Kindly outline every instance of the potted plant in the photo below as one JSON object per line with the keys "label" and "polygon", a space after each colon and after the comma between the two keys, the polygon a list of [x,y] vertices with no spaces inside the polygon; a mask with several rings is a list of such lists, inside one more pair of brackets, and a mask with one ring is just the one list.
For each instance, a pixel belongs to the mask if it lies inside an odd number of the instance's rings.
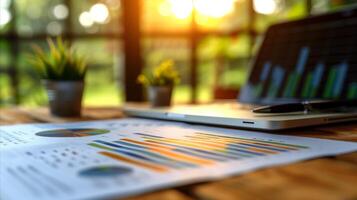
{"label": "potted plant", "polygon": [[87,68],[85,60],[82,56],[79,56],[75,50],[67,43],[63,42],[61,38],[57,38],[56,44],[51,38],[47,40],[49,51],[46,52],[44,49],[36,45],[33,46],[33,55],[30,56],[29,61],[32,66],[38,71],[42,79],[42,81],[47,91],[51,113],[58,116],[67,117],[80,116],[81,112],[82,99],[84,87],[84,80]]}
{"label": "potted plant", "polygon": [[177,71],[172,60],[165,60],[157,66],[150,72],[140,74],[137,81],[147,87],[149,101],[153,107],[165,106],[169,106],[171,103],[171,98],[174,85],[178,83],[180,79]]}

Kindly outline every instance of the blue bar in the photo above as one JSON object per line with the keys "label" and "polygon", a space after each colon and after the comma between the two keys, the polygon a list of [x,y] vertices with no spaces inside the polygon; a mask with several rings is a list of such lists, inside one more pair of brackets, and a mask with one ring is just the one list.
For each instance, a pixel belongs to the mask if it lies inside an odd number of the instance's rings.
{"label": "blue bar", "polygon": [[345,78],[347,74],[348,68],[348,64],[347,62],[343,62],[342,65],[341,63],[337,72],[337,75],[335,83],[333,90],[333,96],[335,97],[339,97],[342,91],[343,84],[345,80]]}
{"label": "blue bar", "polygon": [[268,92],[268,96],[271,97],[275,97],[277,95],[278,89],[279,89],[282,82],[284,78],[285,71],[284,70],[281,66],[277,65],[279,66],[274,67],[272,74],[272,78],[270,86]]}
{"label": "blue bar", "polygon": [[147,134],[141,133],[133,133],[137,135],[150,137],[155,138],[164,138],[164,137]]}
{"label": "blue bar", "polygon": [[135,154],[130,152],[117,149],[110,149],[114,152],[116,152],[130,157],[142,160],[147,160],[145,161],[153,162],[153,161],[145,157]]}
{"label": "blue bar", "polygon": [[133,153],[129,150],[126,150],[122,147],[124,146],[120,146],[118,145],[112,144],[108,142],[96,140],[93,142],[95,142],[109,146],[114,147],[116,148],[114,149],[113,150],[113,151],[126,154],[130,156],[138,158],[144,160],[151,161],[155,162],[155,161],[151,159],[141,155],[139,155],[135,153]]}
{"label": "blue bar", "polygon": [[[150,150],[145,147],[143,147],[139,145],[137,145],[122,141],[115,141],[113,142],[122,145],[124,145],[123,148],[126,148],[130,150],[137,151],[140,153],[141,153],[161,159],[165,161],[180,164],[181,166],[183,165],[187,167],[195,167],[196,165],[189,163],[177,160],[172,159],[168,157],[162,155],[158,153],[150,151]],[[128,147],[129,146],[131,147]]]}
{"label": "blue bar", "polygon": [[319,63],[316,68],[314,72],[312,83],[313,88],[317,88],[319,85],[321,81],[321,80],[324,70],[325,66],[323,65],[325,64]]}
{"label": "blue bar", "polygon": [[112,147],[114,147],[113,151],[120,153],[122,153],[139,159],[148,161],[153,163],[158,164],[164,165],[168,167],[177,168],[188,167],[186,164],[182,165],[182,163],[178,162],[172,162],[167,158],[157,154],[148,151],[144,151],[136,149],[133,149],[125,146],[113,144],[108,142],[97,140],[95,140],[95,142],[106,145]]}
{"label": "blue bar", "polygon": [[212,157],[209,159],[215,159],[213,160],[220,159],[225,159],[223,158],[230,159],[240,159],[241,157],[234,156],[230,155],[228,155],[221,153],[209,152],[211,151],[203,150],[191,147],[186,147],[178,145],[165,142],[151,141],[158,144],[162,144],[173,147],[174,147],[178,148],[173,150],[174,151],[184,150],[187,151],[187,150],[191,153],[187,153],[185,154],[192,155],[193,152],[205,155],[208,157]]}
{"label": "blue bar", "polygon": [[270,71],[271,65],[271,61],[270,63],[269,61],[265,63],[263,67],[263,69],[260,75],[260,81],[266,81],[266,80],[268,77],[268,75]]}
{"label": "blue bar", "polygon": [[274,70],[273,79],[275,80],[275,84],[276,86],[280,86],[281,82],[282,82],[284,77],[284,73],[285,73],[283,68],[279,66],[277,66]]}
{"label": "blue bar", "polygon": [[205,151],[204,153],[196,151],[196,149],[185,147],[183,147],[176,145],[165,143],[160,142],[156,141],[149,141],[156,144],[164,145],[162,146],[176,147],[171,151],[183,153],[188,155],[193,156],[204,158],[212,160],[221,161],[227,161],[227,159],[232,159],[231,157],[227,157],[219,155],[217,156],[218,155],[207,154]]}
{"label": "blue bar", "polygon": [[300,51],[300,56],[299,54],[298,62],[296,68],[296,72],[301,75],[301,73],[302,75],[307,61],[310,50],[309,47],[303,47]]}
{"label": "blue bar", "polygon": [[238,153],[242,153],[251,154],[255,156],[264,156],[266,154],[268,153],[260,153],[253,151],[252,151],[248,149],[243,147],[244,148],[241,148],[237,149],[237,147],[231,146],[228,143],[228,148],[226,149],[237,152]]}
{"label": "blue bar", "polygon": [[285,152],[290,151],[285,149],[280,149],[276,147],[263,146],[261,145],[249,144],[236,142],[236,143],[233,144],[244,146],[252,147],[262,149],[270,150],[272,151]]}

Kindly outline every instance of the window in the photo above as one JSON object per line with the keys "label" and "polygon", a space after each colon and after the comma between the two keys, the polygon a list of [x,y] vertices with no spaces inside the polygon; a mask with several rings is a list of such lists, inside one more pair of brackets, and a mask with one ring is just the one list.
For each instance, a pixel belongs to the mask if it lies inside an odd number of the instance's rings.
{"label": "window", "polygon": [[117,105],[124,100],[124,52],[122,35],[124,30],[123,22],[123,1],[138,1],[141,7],[140,20],[140,38],[143,67],[150,68],[162,60],[168,58],[173,59],[176,63],[182,77],[181,84],[175,89],[174,98],[175,102],[209,101],[215,98],[213,90],[224,88],[238,89],[244,83],[248,71],[249,61],[254,55],[257,42],[270,24],[282,21],[301,18],[311,14],[317,14],[344,8],[356,4],[354,0],[227,0],[89,0],[85,1],[69,0],[0,0],[0,106],[18,104],[35,106],[46,104],[46,96],[37,75],[26,61],[26,56],[31,50],[31,44],[46,45],[46,37],[60,35],[73,43],[80,53],[87,56],[90,63],[84,99],[85,105]]}
{"label": "window", "polygon": [[1,0],[0,7],[1,11],[0,24],[0,45],[1,49],[0,58],[0,81],[1,85],[0,100],[0,105],[23,104],[21,105],[32,106],[42,105],[47,103],[47,97],[36,72],[31,68],[27,62],[26,57],[32,50],[30,45],[37,44],[41,46],[46,46],[46,41],[47,37],[54,37],[60,35],[65,39],[71,41],[79,53],[84,55],[90,63],[86,81],[84,105],[119,105],[123,100],[122,65],[123,61],[122,54],[122,42],[121,35],[122,29],[121,22],[121,1],[117,0],[95,1],[91,0],[87,1],[63,0],[46,1],[40,0]]}

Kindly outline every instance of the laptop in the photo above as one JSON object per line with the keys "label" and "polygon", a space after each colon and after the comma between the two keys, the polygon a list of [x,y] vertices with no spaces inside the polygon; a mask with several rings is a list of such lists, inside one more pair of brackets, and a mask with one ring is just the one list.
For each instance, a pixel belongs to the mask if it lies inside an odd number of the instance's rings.
{"label": "laptop", "polygon": [[326,100],[357,100],[357,8],[350,9],[323,15],[310,17],[299,20],[272,25],[266,32],[256,56],[252,63],[247,83],[243,86],[236,102],[227,102],[204,105],[183,105],[160,108],[154,108],[140,104],[128,104],[124,106],[124,112],[130,116],[160,119],[205,124],[243,128],[267,130],[277,130],[357,120],[357,112],[305,113],[301,112],[270,114],[258,114],[251,112],[254,106],[296,102],[300,102],[304,100]]}

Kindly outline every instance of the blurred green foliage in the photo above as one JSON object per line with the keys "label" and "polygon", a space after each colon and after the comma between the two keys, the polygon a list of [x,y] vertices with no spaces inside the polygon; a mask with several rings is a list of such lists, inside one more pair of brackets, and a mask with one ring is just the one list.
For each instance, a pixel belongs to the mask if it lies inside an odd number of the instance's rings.
{"label": "blurred green foliage", "polygon": [[[212,88],[216,86],[224,86],[236,88],[240,87],[246,79],[249,68],[251,45],[262,38],[251,38],[244,33],[234,37],[209,35],[201,38],[198,48],[198,78],[199,82],[198,89],[198,101],[208,101],[212,99]],[[94,38],[85,37],[73,40],[74,45],[80,53],[89,57],[89,67],[87,76],[84,101],[84,105],[118,105],[124,100],[123,87],[123,58],[122,45],[119,39],[102,37]],[[35,43],[44,47],[46,41],[38,40],[21,40],[17,55],[13,54],[13,47],[9,41],[2,38],[1,34],[11,31],[10,23],[0,27],[0,70],[7,70],[16,66],[19,72],[19,95],[23,106],[38,106],[47,104],[47,98],[40,83],[40,79],[27,62],[24,55],[30,51],[30,44]],[[154,66],[164,59],[173,59],[181,76],[181,84],[174,90],[174,101],[189,102],[191,89],[189,85],[190,59],[189,41],[184,38],[152,38],[143,36],[142,41],[143,58],[146,68]],[[30,37],[36,34],[51,34],[48,29],[51,23],[61,33],[65,33],[68,27],[65,20],[56,19],[53,14],[54,6],[65,1],[61,0],[46,1],[42,0],[10,0],[15,3],[16,15],[16,30],[20,36]],[[120,21],[122,10],[120,6],[120,1],[111,0],[105,1],[109,9],[110,19],[105,25],[96,24],[87,28],[80,25],[78,18],[81,12],[88,11],[93,4],[98,3],[97,0],[80,1],[72,0],[70,17],[72,17],[71,27],[73,32],[82,34],[101,33],[120,33],[122,29]],[[143,5],[142,16],[142,32],[150,31],[175,32],[183,32],[189,30],[189,21],[173,21],[174,19],[160,15],[157,3],[164,0],[142,0]],[[256,19],[253,27],[258,33],[262,33],[272,23],[304,17],[307,15],[307,8],[304,0],[276,0],[279,4],[278,10],[274,14],[268,15],[256,14]],[[212,21],[212,26],[205,26],[199,25],[200,29],[205,31],[210,30],[228,32],[232,30],[244,30],[248,25],[247,4],[245,0],[237,2],[233,13],[228,16]],[[356,0],[312,0],[312,13],[321,13],[342,8],[356,3]],[[0,106],[14,104],[14,90],[8,75],[0,73]],[[203,20],[202,16],[198,16],[198,20]]]}

